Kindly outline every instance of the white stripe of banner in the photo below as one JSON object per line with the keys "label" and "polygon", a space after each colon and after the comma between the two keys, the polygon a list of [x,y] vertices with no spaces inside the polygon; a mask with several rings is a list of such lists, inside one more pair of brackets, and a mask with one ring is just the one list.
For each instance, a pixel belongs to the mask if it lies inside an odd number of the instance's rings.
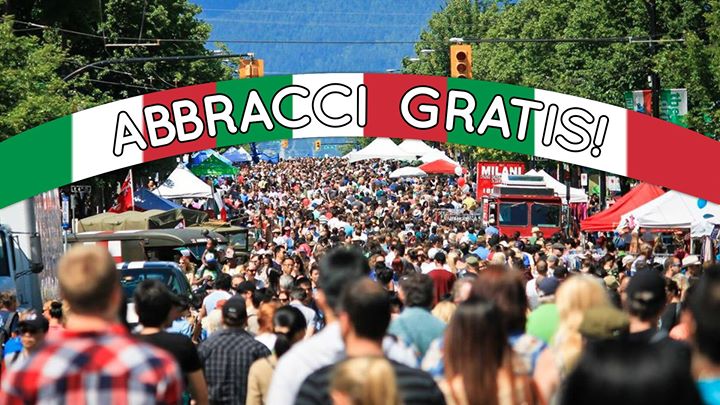
{"label": "white stripe of banner", "polygon": [[[544,103],[545,107],[541,112],[535,112],[535,156],[575,164],[606,171],[620,175],[627,175],[627,122],[625,109],[578,97],[535,89],[535,99]],[[548,127],[546,122],[550,104],[556,104],[558,113],[554,122],[554,129],[551,137],[549,129],[546,140],[552,140],[548,146],[543,144],[543,137]],[[604,132],[604,138],[597,131],[601,116],[608,117],[605,121],[607,128]],[[598,157],[592,156],[592,151],[598,142],[602,144],[595,150],[600,152]],[[576,125],[588,132],[584,135],[576,135],[568,130],[578,133],[583,133],[582,129],[572,128]],[[586,118],[590,123],[581,117],[587,113]]]}
{"label": "white stripe of banner", "polygon": [[118,101],[76,113],[72,117],[72,176],[73,182],[111,171],[132,166],[143,162],[143,151],[133,144],[125,146],[120,157],[114,155],[113,151],[116,127],[118,123],[118,116],[120,112],[126,112],[139,127],[138,131],[143,134],[142,119],[143,97],[138,96],[128,99]]}
{"label": "white stripe of banner", "polygon": [[[293,130],[293,138],[309,138],[321,136],[326,137],[363,137],[364,129],[358,125],[358,88],[363,82],[364,74],[344,73],[346,74],[323,74],[293,75],[293,84],[305,87],[310,91],[310,98],[293,97],[293,119],[306,115],[311,118],[311,123],[303,128]],[[322,87],[335,84],[349,88],[351,94],[347,97],[334,92],[327,95],[322,104],[324,113],[331,118],[338,118],[348,115],[352,121],[341,128],[334,128],[324,125],[313,112],[313,97]],[[341,86],[334,86],[328,89],[337,89]]]}

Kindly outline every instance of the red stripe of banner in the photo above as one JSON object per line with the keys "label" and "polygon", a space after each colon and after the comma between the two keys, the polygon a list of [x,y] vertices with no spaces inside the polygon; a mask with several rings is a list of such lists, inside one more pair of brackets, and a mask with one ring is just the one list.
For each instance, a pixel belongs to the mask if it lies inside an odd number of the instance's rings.
{"label": "red stripe of banner", "polygon": [[439,106],[438,120],[442,120],[445,115],[445,111],[447,87],[447,78],[412,75],[374,74],[364,74],[364,83],[367,87],[367,124],[364,130],[365,137],[385,137],[417,139],[428,141],[447,142],[447,134],[444,128],[444,122],[440,122],[431,129],[417,129],[409,125],[401,116],[400,108],[402,96],[411,89],[418,86],[429,86],[440,92],[440,98],[436,101],[427,96],[419,96],[414,98],[410,105],[409,111],[417,120],[425,120],[429,118],[427,114],[418,111],[418,107],[421,103]]}
{"label": "red stripe of banner", "polygon": [[703,198],[716,203],[720,203],[720,183],[714,173],[705,172],[720,156],[720,143],[688,129],[632,111],[627,111],[627,176],[654,184],[664,186],[691,195]]}
{"label": "red stripe of banner", "polygon": [[[176,122],[173,115],[171,103],[176,100],[185,99],[193,101],[198,108],[198,116],[204,123],[205,119],[203,104],[203,97],[216,93],[216,83],[208,83],[195,86],[173,89],[150,94],[143,96],[143,103],[144,107],[151,105],[159,104],[164,106],[169,109],[170,113],[171,121]],[[207,128],[205,127],[202,134],[197,140],[181,143],[177,141],[177,137],[174,142],[166,146],[158,148],[149,147],[144,151],[143,158],[145,162],[167,157],[174,156],[201,150],[212,148],[216,147],[216,138],[212,138],[208,136]],[[148,140],[147,128],[143,128],[143,136]],[[162,130],[158,137],[166,136],[168,131]],[[192,124],[186,124],[187,130],[192,131]]]}

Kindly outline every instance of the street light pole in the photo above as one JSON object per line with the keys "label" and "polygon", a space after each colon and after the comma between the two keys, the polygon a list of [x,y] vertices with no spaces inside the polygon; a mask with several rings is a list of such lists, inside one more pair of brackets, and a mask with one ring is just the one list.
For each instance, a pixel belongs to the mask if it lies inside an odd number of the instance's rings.
{"label": "street light pole", "polygon": [[151,62],[176,62],[191,61],[209,59],[224,59],[232,57],[249,57],[249,54],[211,54],[209,55],[197,55],[175,56],[149,57],[127,58],[110,59],[94,62],[80,67],[63,78],[64,81],[68,81],[92,67],[101,67],[116,64],[127,64]]}
{"label": "street light pole", "polygon": [[[649,22],[649,33],[650,37],[649,46],[651,60],[650,63],[653,62],[652,58],[657,54],[657,45],[655,41],[657,34],[657,23],[656,0],[645,0],[644,3],[647,9]],[[660,77],[656,69],[651,68],[649,75],[649,80],[651,89],[652,117],[660,118]]]}

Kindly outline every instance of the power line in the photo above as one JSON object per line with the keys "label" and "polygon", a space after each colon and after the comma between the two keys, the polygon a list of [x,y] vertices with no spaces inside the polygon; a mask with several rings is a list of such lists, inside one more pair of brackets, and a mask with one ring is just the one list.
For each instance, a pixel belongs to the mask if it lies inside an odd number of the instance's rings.
{"label": "power line", "polygon": [[[396,45],[417,44],[417,40],[381,40],[377,41],[365,40],[356,41],[346,40],[296,40],[232,39],[210,39],[206,40],[196,39],[154,38],[146,38],[147,41],[156,41],[168,43],[196,43],[215,42],[249,44],[329,45]],[[684,42],[684,38],[653,39],[645,37],[638,37],[627,36],[623,37],[587,38],[466,38],[459,42],[468,43],[629,43],[633,44],[646,43],[673,43]],[[60,28],[51,27],[29,22],[14,20],[14,22],[37,28],[56,30],[62,32],[98,39],[102,39],[104,37],[94,34]],[[136,40],[138,38],[118,37],[119,40]],[[4,20],[5,16],[0,18]]]}
{"label": "power line", "polygon": [[381,12],[354,12],[332,11],[321,11],[299,10],[281,10],[235,9],[209,8],[202,8],[203,12],[211,11],[215,12],[215,11],[231,13],[249,13],[258,14],[262,13],[275,14],[300,14],[323,15],[366,15],[409,16],[427,16],[427,13],[396,13],[391,12],[387,13]]}
{"label": "power line", "polygon": [[[348,22],[328,22],[324,21],[320,22],[281,21],[275,20],[236,19],[220,18],[206,18],[202,21],[211,22],[245,24],[276,25],[286,25],[309,26],[326,26],[349,27],[356,27],[360,24]],[[418,24],[362,24],[363,27],[408,27],[417,28]]]}
{"label": "power line", "polygon": [[87,79],[88,81],[98,83],[112,85],[116,85],[123,86],[131,88],[141,89],[148,90],[162,91],[165,89],[161,89],[149,86],[145,86],[135,85],[124,83],[108,81],[95,79]]}

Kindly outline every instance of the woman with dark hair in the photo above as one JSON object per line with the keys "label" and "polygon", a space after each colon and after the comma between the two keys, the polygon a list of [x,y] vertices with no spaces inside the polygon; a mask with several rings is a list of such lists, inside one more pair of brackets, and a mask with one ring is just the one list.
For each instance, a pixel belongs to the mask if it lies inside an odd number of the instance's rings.
{"label": "woman with dark hair", "polygon": [[539,396],[522,363],[514,353],[509,344],[507,334],[503,325],[501,312],[493,303],[480,300],[473,300],[460,304],[448,326],[445,337],[446,342],[445,357],[445,380],[439,384],[445,395],[446,403],[450,405],[482,404],[495,405],[504,405],[535,404],[539,403]]}
{"label": "woman with dark hair", "polygon": [[62,332],[63,328],[64,321],[63,312],[63,304],[58,301],[49,301],[45,303],[44,308],[43,314],[49,322],[49,329],[47,335],[47,339],[53,339],[60,336]]}
{"label": "woman with dark hair", "polygon": [[572,405],[576,404],[591,405],[609,404],[618,405],[698,405],[702,404],[699,394],[690,374],[680,358],[670,355],[660,346],[622,340],[607,340],[588,344],[576,368],[569,375],[560,396],[560,405]]}
{"label": "woman with dark hair", "polygon": [[274,330],[276,337],[273,354],[267,357],[259,359],[252,364],[248,374],[248,387],[246,405],[259,405],[265,403],[275,367],[279,358],[291,348],[296,343],[304,338],[307,326],[305,318],[301,311],[295,307],[289,306],[284,306],[274,310],[273,322]]}

